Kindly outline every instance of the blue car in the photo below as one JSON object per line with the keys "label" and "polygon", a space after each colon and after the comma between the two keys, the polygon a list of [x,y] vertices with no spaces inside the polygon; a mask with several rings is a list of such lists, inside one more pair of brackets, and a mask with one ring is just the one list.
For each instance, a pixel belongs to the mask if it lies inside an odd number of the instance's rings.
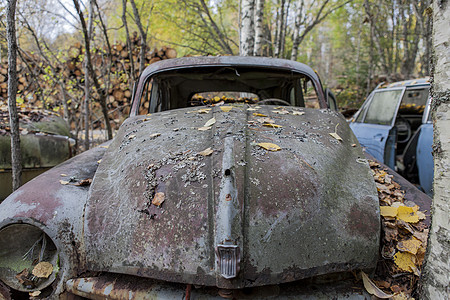
{"label": "blue car", "polygon": [[429,91],[430,85],[428,78],[397,82],[389,84],[380,84],[369,96],[351,120],[350,126],[361,145],[369,154],[396,171],[412,182],[420,186],[427,194],[431,195],[432,183],[434,174],[433,169],[432,145],[433,141],[433,127],[430,115],[430,105],[431,99]]}

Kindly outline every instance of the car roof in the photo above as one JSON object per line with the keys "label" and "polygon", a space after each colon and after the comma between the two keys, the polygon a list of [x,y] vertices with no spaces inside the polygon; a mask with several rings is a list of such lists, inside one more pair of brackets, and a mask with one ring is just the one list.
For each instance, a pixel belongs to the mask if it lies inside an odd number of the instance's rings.
{"label": "car roof", "polygon": [[408,88],[413,87],[419,86],[430,85],[430,80],[429,76],[424,78],[407,80],[390,83],[384,83],[379,86],[376,90],[395,87],[402,87],[404,86]]}
{"label": "car roof", "polygon": [[195,67],[224,66],[233,66],[265,68],[283,69],[303,73],[320,83],[320,80],[316,72],[310,67],[302,63],[290,60],[265,57],[255,57],[233,56],[197,56],[193,57],[184,57],[159,61],[148,66],[143,72],[142,77],[146,77],[153,74],[168,70]]}

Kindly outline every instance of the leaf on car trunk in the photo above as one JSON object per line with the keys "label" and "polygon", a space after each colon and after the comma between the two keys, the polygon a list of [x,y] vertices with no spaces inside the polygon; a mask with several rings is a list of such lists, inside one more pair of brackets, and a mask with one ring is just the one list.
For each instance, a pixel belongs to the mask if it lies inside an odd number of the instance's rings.
{"label": "leaf on car trunk", "polygon": [[262,125],[264,126],[274,128],[280,128],[283,126],[271,123],[266,123]]}
{"label": "leaf on car trunk", "polygon": [[282,149],[281,147],[275,144],[271,143],[258,143],[257,145],[266,150],[273,151],[278,151]]}
{"label": "leaf on car trunk", "polygon": [[232,106],[220,106],[220,109],[224,112],[228,112],[232,110]]}
{"label": "leaf on car trunk", "polygon": [[69,184],[69,181],[61,180],[59,180],[60,184],[65,185]]}
{"label": "leaf on car trunk", "polygon": [[266,117],[268,116],[260,113],[253,113],[253,116],[262,117]]}
{"label": "leaf on car trunk", "polygon": [[291,114],[296,115],[304,115],[305,113],[306,112],[293,111],[293,113]]}
{"label": "leaf on car trunk", "polygon": [[380,212],[381,216],[386,217],[396,217],[397,215],[398,208],[397,207],[387,206],[380,206]]}
{"label": "leaf on car trunk", "polygon": [[47,278],[52,274],[53,270],[53,266],[51,263],[47,262],[40,262],[33,268],[32,273],[35,276],[41,278]]}
{"label": "leaf on car trunk", "polygon": [[263,117],[265,118],[257,118],[257,121],[260,123],[267,123],[271,124],[276,122],[272,119],[268,117]]}
{"label": "leaf on car trunk", "polygon": [[211,155],[214,151],[214,149],[213,151],[210,147],[206,149],[198,153],[198,154],[203,156],[207,156]]}
{"label": "leaf on car trunk", "polygon": [[286,115],[284,114],[289,114],[289,111],[288,111],[284,109],[282,110],[273,110],[272,112],[277,114]]}
{"label": "leaf on car trunk", "polygon": [[214,117],[212,118],[206,122],[204,126],[202,127],[211,127],[212,125],[216,123],[216,119]]}
{"label": "leaf on car trunk", "polygon": [[387,299],[392,297],[394,295],[390,294],[387,294],[377,287],[373,281],[362,271],[361,272],[361,278],[362,276],[364,286],[366,290],[369,294],[374,295],[379,298],[383,299]]}
{"label": "leaf on car trunk", "polygon": [[343,141],[341,137],[337,134],[337,128],[339,125],[339,123],[338,123],[335,128],[335,131],[332,133],[330,133],[328,134],[337,140],[342,142]]}
{"label": "leaf on car trunk", "polygon": [[165,200],[165,194],[162,192],[157,192],[154,197],[152,201],[152,204],[156,206],[160,207]]}
{"label": "leaf on car trunk", "polygon": [[155,138],[161,135],[161,133],[154,133],[150,135],[150,138]]}
{"label": "leaf on car trunk", "polygon": [[91,184],[92,183],[92,179],[88,178],[89,179],[84,179],[79,181],[79,182],[73,185],[77,186],[87,186]]}

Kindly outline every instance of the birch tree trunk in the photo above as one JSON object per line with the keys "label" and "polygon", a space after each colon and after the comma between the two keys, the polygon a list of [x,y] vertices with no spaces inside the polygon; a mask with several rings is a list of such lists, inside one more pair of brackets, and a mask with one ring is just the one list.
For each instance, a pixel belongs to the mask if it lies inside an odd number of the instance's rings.
{"label": "birch tree trunk", "polygon": [[264,4],[265,0],[256,0],[255,18],[255,38],[253,55],[256,56],[261,56],[262,54],[262,50],[264,31],[263,25],[264,9]]}
{"label": "birch tree trunk", "polygon": [[435,1],[433,3],[433,40],[434,54],[432,63],[434,66],[432,90],[433,100],[432,107],[433,113],[434,135],[433,153],[434,157],[434,195],[432,207],[432,219],[428,242],[426,261],[423,271],[422,282],[422,299],[450,299],[450,223],[449,219],[450,211],[450,98],[450,46],[448,42],[450,34],[450,4],[448,0]]}
{"label": "birch tree trunk", "polygon": [[254,12],[255,0],[242,0],[241,20],[240,43],[240,56],[249,56],[253,55],[254,43]]}
{"label": "birch tree trunk", "polygon": [[13,191],[19,188],[21,183],[22,165],[22,159],[20,145],[19,118],[16,105],[17,83],[17,72],[16,68],[17,48],[15,22],[16,0],[7,0],[6,15],[7,21],[6,28],[7,32],[8,54],[8,100],[9,116],[11,131],[11,148],[12,170]]}
{"label": "birch tree trunk", "polygon": [[147,46],[146,44],[147,40],[147,33],[143,26],[141,22],[139,13],[134,0],[130,0],[131,6],[132,4],[133,13],[135,20],[135,22],[137,26],[140,33],[140,58],[139,71],[139,75],[141,75],[145,68],[145,54]]}
{"label": "birch tree trunk", "polygon": [[292,60],[296,61],[298,56],[298,49],[300,42],[300,28],[303,23],[302,21],[303,15],[304,4],[304,0],[298,0],[297,3],[295,21],[294,25],[293,38],[293,44],[291,54],[291,60]]}

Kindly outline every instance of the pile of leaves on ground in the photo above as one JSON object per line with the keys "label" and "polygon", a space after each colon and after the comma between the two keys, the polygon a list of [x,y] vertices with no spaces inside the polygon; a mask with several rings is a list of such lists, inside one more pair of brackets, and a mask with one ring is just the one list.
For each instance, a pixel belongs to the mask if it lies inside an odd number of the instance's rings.
{"label": "pile of leaves on ground", "polygon": [[406,201],[404,197],[405,193],[399,184],[393,180],[393,175],[389,175],[386,169],[382,167],[379,163],[373,161],[369,161],[377,187],[380,205],[380,210],[382,225],[380,255],[373,281],[363,275],[364,284],[368,292],[380,298],[405,299],[414,299],[416,296],[418,283],[425,255],[428,233],[429,229],[425,222],[427,217],[418,205],[410,201]]}

